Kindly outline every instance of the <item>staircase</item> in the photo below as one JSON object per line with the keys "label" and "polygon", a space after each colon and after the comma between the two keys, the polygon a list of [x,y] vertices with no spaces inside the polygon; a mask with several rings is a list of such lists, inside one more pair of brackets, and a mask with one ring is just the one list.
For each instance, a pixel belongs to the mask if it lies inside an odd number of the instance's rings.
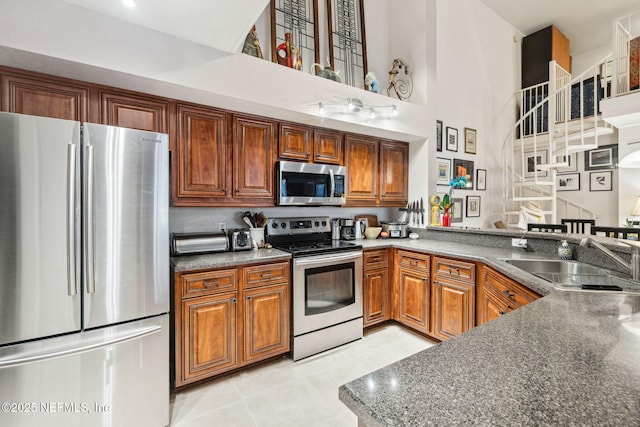
{"label": "staircase", "polygon": [[[613,76],[611,69],[613,53],[579,75],[573,77],[553,60],[549,64],[549,81],[521,90],[516,94],[519,107],[519,118],[503,145],[504,183],[504,216],[509,227],[516,227],[521,206],[529,201],[536,201],[541,205],[548,223],[558,223],[560,217],[583,218],[596,218],[598,213],[558,196],[558,173],[571,171],[575,167],[576,153],[597,148],[599,136],[613,133],[613,127],[602,120],[598,110],[600,101],[610,96]],[[562,184],[572,185],[565,177]]]}

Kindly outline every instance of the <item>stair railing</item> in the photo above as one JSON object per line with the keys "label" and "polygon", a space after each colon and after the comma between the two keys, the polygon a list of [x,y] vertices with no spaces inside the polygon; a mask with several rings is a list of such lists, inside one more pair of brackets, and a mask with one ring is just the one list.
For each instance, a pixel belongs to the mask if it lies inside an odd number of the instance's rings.
{"label": "stair railing", "polygon": [[[503,164],[505,165],[503,179],[505,199],[523,199],[517,193],[517,188],[527,185],[548,186],[551,203],[551,220],[556,221],[557,210],[555,189],[556,168],[568,165],[567,161],[570,153],[597,147],[599,118],[598,113],[599,101],[610,96],[608,86],[611,76],[606,74],[612,52],[592,67],[573,78],[553,61],[550,64],[550,81],[522,90],[517,98],[520,102],[520,117],[503,142]],[[588,119],[585,118],[585,75],[593,81],[593,99],[591,103],[592,116]],[[576,83],[579,91],[578,118],[572,116],[572,91]],[[538,139],[544,142],[548,150],[549,159],[544,159],[539,147]],[[579,119],[579,131],[572,134],[569,122],[573,119]],[[585,144],[586,137],[594,137],[594,144]],[[605,89],[601,98],[598,94],[599,84]],[[592,133],[587,132],[587,119],[591,125]],[[580,144],[570,144],[574,139],[580,139]],[[543,175],[552,175],[545,181],[540,179]],[[556,130],[562,133],[562,137],[557,139]],[[559,163],[556,156],[564,156]],[[547,164],[545,171],[539,166]],[[537,101],[531,105],[532,97]],[[603,125],[611,129],[610,124]],[[518,137],[522,138],[518,144]]]}

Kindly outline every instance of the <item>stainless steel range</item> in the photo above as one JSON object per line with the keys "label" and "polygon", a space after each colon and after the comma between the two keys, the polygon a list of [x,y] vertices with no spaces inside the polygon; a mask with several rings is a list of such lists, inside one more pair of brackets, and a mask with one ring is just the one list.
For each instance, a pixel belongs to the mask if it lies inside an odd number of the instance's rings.
{"label": "stainless steel range", "polygon": [[298,360],[358,339],[362,337],[363,324],[362,271],[362,246],[358,244],[339,240],[331,240],[331,222],[329,217],[270,218],[267,228],[267,241],[277,248],[291,253],[293,258],[292,267],[292,299],[293,359]]}

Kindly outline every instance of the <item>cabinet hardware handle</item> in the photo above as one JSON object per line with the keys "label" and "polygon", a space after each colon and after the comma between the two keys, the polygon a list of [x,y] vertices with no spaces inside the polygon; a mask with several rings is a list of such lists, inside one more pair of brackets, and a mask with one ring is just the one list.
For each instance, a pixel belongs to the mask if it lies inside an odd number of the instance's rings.
{"label": "cabinet hardware handle", "polygon": [[251,296],[247,296],[246,299],[249,300],[251,299]]}
{"label": "cabinet hardware handle", "polygon": [[227,191],[225,187],[224,189],[223,187],[222,192],[226,194]]}
{"label": "cabinet hardware handle", "polygon": [[262,273],[261,276],[262,279],[269,279],[274,277],[273,273]]}
{"label": "cabinet hardware handle", "polygon": [[381,258],[379,257],[375,257],[377,258],[371,258],[370,262],[377,262],[381,261]]}
{"label": "cabinet hardware handle", "polygon": [[515,296],[516,295],[512,293],[508,290],[504,290],[503,292],[508,298],[513,299]]}
{"label": "cabinet hardware handle", "polygon": [[236,298],[232,298],[231,302],[234,303],[238,302],[237,301],[237,299]]}
{"label": "cabinet hardware handle", "polygon": [[235,191],[237,194],[239,191],[239,189],[236,188]]}
{"label": "cabinet hardware handle", "polygon": [[213,280],[215,281],[203,282],[204,287],[208,288],[210,286],[217,286],[218,284],[218,280]]}
{"label": "cabinet hardware handle", "polygon": [[502,315],[506,314],[506,311],[501,310],[500,309],[499,314]]}
{"label": "cabinet hardware handle", "polygon": [[371,277],[370,274],[366,274],[366,277],[369,278]]}

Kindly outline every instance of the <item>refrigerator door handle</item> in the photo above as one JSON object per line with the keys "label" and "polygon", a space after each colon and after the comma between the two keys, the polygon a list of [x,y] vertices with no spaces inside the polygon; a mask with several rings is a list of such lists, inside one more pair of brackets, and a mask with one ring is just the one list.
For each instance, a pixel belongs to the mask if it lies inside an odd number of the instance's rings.
{"label": "refrigerator door handle", "polygon": [[85,186],[84,224],[85,228],[84,233],[85,242],[84,265],[84,273],[87,293],[95,293],[94,258],[94,231],[93,198],[94,153],[93,146],[86,145]]}
{"label": "refrigerator door handle", "polygon": [[28,364],[35,363],[58,358],[71,356],[96,350],[133,340],[136,340],[159,332],[163,329],[161,325],[157,325],[150,327],[146,327],[120,337],[105,341],[93,342],[77,347],[64,348],[54,351],[50,351],[46,349],[40,353],[22,356],[18,355],[13,355],[5,360],[0,359],[0,369],[6,369]]}
{"label": "refrigerator door handle", "polygon": [[76,259],[75,230],[75,226],[76,220],[75,216],[76,196],[76,182],[75,178],[76,174],[76,144],[69,144],[67,152],[67,183],[68,187],[67,196],[67,246],[68,250],[67,263],[68,285],[68,295],[73,296],[77,295]]}

